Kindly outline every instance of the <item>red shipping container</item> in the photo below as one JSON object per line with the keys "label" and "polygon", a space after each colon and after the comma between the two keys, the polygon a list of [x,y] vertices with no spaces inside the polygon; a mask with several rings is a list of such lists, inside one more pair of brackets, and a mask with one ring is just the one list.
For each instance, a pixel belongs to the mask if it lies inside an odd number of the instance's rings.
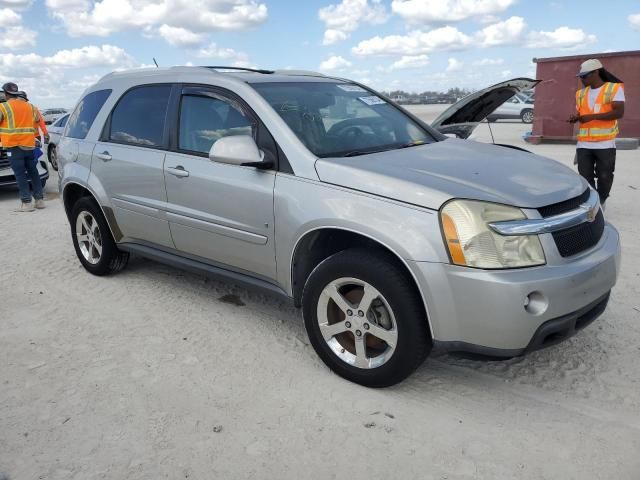
{"label": "red shipping container", "polygon": [[625,113],[623,119],[619,121],[620,131],[619,138],[640,138],[640,51],[632,51],[605,53],[598,53],[561,57],[532,59],[537,65],[536,79],[542,80],[535,89],[534,118],[532,135],[526,140],[535,143],[549,141],[574,142],[578,124],[573,125],[567,122],[570,115],[575,112],[575,92],[584,86],[576,76],[580,69],[580,64],[587,59],[595,58],[600,60],[605,68],[624,82],[625,96]]}

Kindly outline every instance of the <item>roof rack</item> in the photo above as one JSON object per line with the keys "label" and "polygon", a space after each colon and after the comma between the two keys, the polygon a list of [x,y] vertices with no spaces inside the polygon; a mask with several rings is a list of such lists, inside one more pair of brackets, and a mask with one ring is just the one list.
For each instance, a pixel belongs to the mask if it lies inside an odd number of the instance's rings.
{"label": "roof rack", "polygon": [[309,76],[316,77],[325,77],[325,75],[321,73],[313,71],[304,70],[286,69],[276,70],[274,74],[289,75]]}
{"label": "roof rack", "polygon": [[273,70],[259,69],[248,68],[244,67],[224,66],[204,66],[204,68],[215,70],[230,70],[245,71],[264,74],[273,74],[274,72]]}

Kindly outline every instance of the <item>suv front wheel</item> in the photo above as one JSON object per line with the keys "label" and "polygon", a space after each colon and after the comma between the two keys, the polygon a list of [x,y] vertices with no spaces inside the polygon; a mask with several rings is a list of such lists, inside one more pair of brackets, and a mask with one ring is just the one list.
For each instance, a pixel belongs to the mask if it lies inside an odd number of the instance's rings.
{"label": "suv front wheel", "polygon": [[350,249],[338,253],[321,262],[310,275],[303,292],[303,311],[305,326],[312,346],[326,365],[339,375],[351,381],[370,387],[386,387],[400,382],[416,369],[430,352],[432,344],[422,301],[406,272],[384,253],[359,249]]}
{"label": "suv front wheel", "polygon": [[75,250],[80,261],[86,270],[95,275],[104,275],[116,272],[125,267],[128,261],[129,253],[118,250],[101,210],[95,201],[89,197],[83,197],[75,203],[72,210],[71,219],[71,233]]}

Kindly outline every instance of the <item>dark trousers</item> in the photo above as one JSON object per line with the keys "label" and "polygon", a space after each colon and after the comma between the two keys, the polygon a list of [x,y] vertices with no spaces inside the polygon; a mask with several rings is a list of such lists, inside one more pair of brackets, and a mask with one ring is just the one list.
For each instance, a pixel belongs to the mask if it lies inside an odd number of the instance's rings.
{"label": "dark trousers", "polygon": [[[24,150],[16,147],[7,149],[11,156],[9,158],[11,167],[14,173],[22,202],[27,203],[31,202],[31,188],[33,191],[33,197],[36,199],[43,199],[43,191],[39,174],[37,169],[33,150]],[[32,184],[30,189],[29,181]]]}
{"label": "dark trousers", "polygon": [[578,171],[589,183],[593,187],[598,191],[600,197],[600,201],[603,202],[608,198],[613,183],[615,166],[616,152],[616,148],[602,149],[597,149],[577,148],[577,157]]}

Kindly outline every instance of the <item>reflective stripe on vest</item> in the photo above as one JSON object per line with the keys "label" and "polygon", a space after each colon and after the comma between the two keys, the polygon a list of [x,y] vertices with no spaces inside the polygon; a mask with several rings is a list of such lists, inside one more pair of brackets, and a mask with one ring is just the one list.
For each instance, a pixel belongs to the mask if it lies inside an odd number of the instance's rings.
{"label": "reflective stripe on vest", "polygon": [[[593,108],[589,107],[588,96],[590,88],[586,87],[576,92],[576,105],[579,115],[587,115],[595,113],[607,113],[613,111],[612,100],[620,87],[622,88],[621,84],[617,84],[612,82],[607,82],[603,86],[595,100]],[[593,142],[611,140],[615,139],[619,131],[617,120],[592,120],[581,124],[576,137],[578,141]]]}
{"label": "reflective stripe on vest", "polygon": [[34,136],[35,132],[34,123],[36,116],[34,108],[30,103],[17,100],[10,100],[0,105],[0,112],[2,112],[2,119],[0,122],[0,142],[4,148],[19,147],[33,148],[35,145],[35,140]]}

